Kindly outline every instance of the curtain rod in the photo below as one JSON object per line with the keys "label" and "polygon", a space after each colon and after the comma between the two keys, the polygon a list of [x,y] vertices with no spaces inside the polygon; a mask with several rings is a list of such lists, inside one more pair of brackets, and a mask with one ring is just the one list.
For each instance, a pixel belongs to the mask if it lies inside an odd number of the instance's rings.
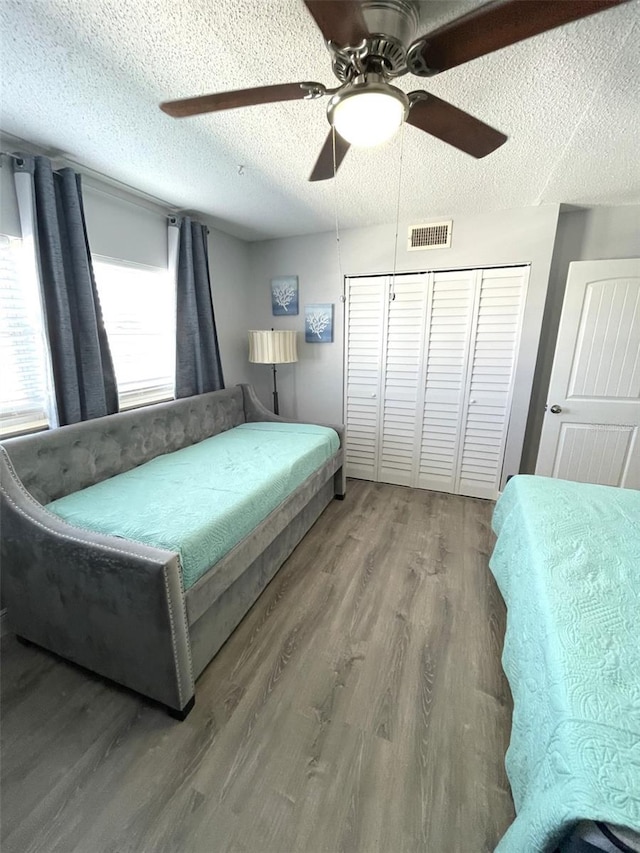
{"label": "curtain rod", "polygon": [[[40,155],[31,151],[27,151],[23,154],[1,150],[0,156],[6,156],[14,160],[19,160],[26,156],[46,156],[54,160],[62,161],[80,170],[83,175],[90,179],[96,180],[115,189],[120,189],[142,199],[161,207],[173,214],[179,213],[181,209],[165,200],[144,192],[128,184],[105,175],[63,155],[48,154]],[[29,143],[16,139],[16,146],[23,144],[31,148]]]}

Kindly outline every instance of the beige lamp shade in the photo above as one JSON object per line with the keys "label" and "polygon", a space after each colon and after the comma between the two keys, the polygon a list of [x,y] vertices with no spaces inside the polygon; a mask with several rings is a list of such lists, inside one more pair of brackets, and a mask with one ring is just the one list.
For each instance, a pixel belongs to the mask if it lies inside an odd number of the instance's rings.
{"label": "beige lamp shade", "polygon": [[250,330],[249,335],[249,361],[255,363],[277,364],[294,362],[298,361],[296,331],[276,330]]}

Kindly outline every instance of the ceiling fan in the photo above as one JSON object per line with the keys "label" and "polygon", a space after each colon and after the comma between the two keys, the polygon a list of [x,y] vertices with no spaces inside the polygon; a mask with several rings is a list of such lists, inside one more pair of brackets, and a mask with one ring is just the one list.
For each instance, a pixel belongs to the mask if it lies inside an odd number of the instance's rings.
{"label": "ceiling fan", "polygon": [[629,1],[625,0],[494,0],[425,35],[416,38],[418,23],[418,3],[414,0],[303,0],[322,34],[332,57],[332,69],[341,84],[332,90],[315,81],[265,86],[166,102],[160,105],[162,110],[173,117],[184,117],[252,105],[300,99],[311,100],[330,95],[326,116],[332,126],[310,177],[311,182],[333,178],[351,144],[369,146],[386,141],[405,122],[477,158],[490,154],[507,140],[505,135],[467,113],[423,90],[405,93],[389,81],[408,73],[421,77],[429,77],[494,51],[568,23]]}

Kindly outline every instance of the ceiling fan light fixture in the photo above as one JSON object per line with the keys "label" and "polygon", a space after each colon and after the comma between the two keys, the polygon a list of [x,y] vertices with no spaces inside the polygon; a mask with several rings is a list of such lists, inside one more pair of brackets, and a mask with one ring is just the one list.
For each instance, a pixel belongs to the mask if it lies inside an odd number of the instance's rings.
{"label": "ceiling fan light fixture", "polygon": [[387,141],[396,133],[408,114],[409,102],[404,92],[386,83],[363,81],[346,86],[332,97],[328,107],[329,122],[340,136],[352,145],[360,147],[373,147]]}

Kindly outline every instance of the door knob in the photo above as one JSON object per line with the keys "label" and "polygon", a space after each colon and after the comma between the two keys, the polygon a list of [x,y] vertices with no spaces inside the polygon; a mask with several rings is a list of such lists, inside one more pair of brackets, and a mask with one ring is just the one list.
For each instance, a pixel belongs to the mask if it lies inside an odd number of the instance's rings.
{"label": "door knob", "polygon": [[554,414],[562,413],[562,409],[560,405],[555,404],[550,407],[550,412]]}

